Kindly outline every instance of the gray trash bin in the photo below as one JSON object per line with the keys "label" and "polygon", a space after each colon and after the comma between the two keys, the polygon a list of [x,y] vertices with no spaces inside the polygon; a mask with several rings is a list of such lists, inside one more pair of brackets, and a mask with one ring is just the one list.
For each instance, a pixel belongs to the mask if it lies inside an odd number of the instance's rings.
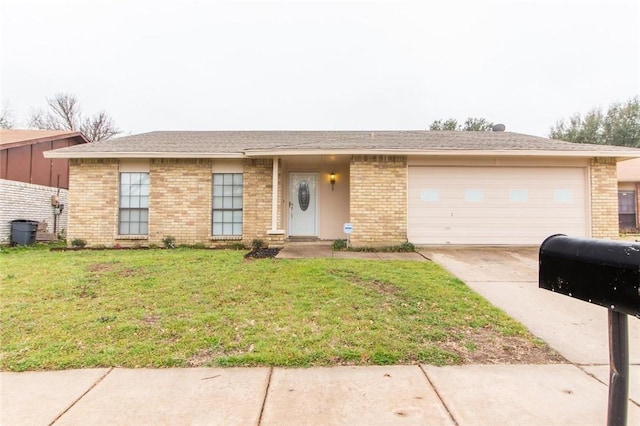
{"label": "gray trash bin", "polygon": [[11,221],[11,245],[31,245],[35,243],[38,224],[38,222],[28,220],[20,219]]}

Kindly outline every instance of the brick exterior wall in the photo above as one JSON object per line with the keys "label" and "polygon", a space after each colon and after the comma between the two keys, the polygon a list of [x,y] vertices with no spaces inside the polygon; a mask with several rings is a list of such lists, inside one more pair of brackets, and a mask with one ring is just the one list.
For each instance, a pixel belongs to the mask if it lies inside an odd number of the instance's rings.
{"label": "brick exterior wall", "polygon": [[[150,166],[149,236],[130,239],[118,237],[118,161],[111,159],[70,160],[70,191],[68,203],[61,199],[69,216],[67,230],[68,243],[77,237],[86,240],[89,246],[118,244],[124,246],[156,244],[161,246],[164,236],[173,236],[178,244],[194,244],[215,245],[220,243],[211,239],[212,161],[207,159],[151,159]],[[407,158],[403,156],[374,156],[358,155],[351,158],[350,169],[350,220],[355,228],[350,238],[353,246],[388,246],[407,242]],[[244,193],[243,206],[243,244],[249,247],[254,239],[260,239],[272,246],[284,245],[284,235],[268,235],[271,225],[272,199],[272,159],[245,159],[243,166]],[[618,208],[615,158],[593,158],[590,165],[592,237],[597,238],[614,238],[618,236]],[[282,205],[282,179],[279,175],[278,203]],[[282,228],[282,212],[278,213],[278,227]]]}
{"label": "brick exterior wall", "polygon": [[618,208],[617,173],[615,158],[593,158],[590,162],[591,211],[591,232],[593,238],[615,238],[619,236]]}
{"label": "brick exterior wall", "polygon": [[407,241],[407,156],[376,156],[358,155],[351,158],[350,171],[350,220],[354,227],[350,238],[352,246],[386,246],[400,244]]}
{"label": "brick exterior wall", "polygon": [[271,229],[272,199],[273,161],[270,159],[244,159],[243,176],[243,243],[249,247],[254,239],[260,239],[271,245],[279,245],[283,244],[283,235],[278,235],[268,236],[267,231]]}
{"label": "brick exterior wall", "polygon": [[[109,159],[89,160],[71,160],[70,167],[70,186],[68,243],[77,238],[85,240],[88,246],[104,245],[110,247],[116,244],[125,247],[137,245],[163,245],[162,239],[167,236],[175,237],[175,244],[203,244],[207,246],[226,244],[227,240],[219,240],[211,238],[212,178],[212,161],[207,159],[151,159],[150,166],[149,236],[118,236],[118,206],[119,174],[118,161]],[[284,235],[266,235],[271,228],[271,217],[272,159],[248,159],[244,162],[243,231],[242,243],[249,247],[254,239],[261,239],[271,246],[284,245]],[[281,202],[282,193],[280,189],[278,196]],[[277,221],[283,220],[280,214]]]}
{"label": "brick exterior wall", "polygon": [[19,219],[31,220],[48,223],[48,232],[54,233],[54,211],[51,205],[51,196],[57,195],[60,203],[65,204],[62,213],[58,215],[56,232],[60,233],[67,230],[67,222],[69,208],[68,191],[60,188],[58,195],[58,189],[51,187],[9,180],[0,179],[0,233],[0,244],[9,244],[11,233],[11,221]]}
{"label": "brick exterior wall", "polygon": [[118,214],[118,161],[113,159],[85,159],[81,160],[70,160],[69,217],[69,223],[67,235],[67,241],[70,246],[72,239],[84,239],[89,246],[101,245],[110,246],[114,245],[117,232]]}
{"label": "brick exterior wall", "polygon": [[152,159],[150,166],[149,227],[149,244],[163,245],[162,239],[167,236],[175,237],[175,244],[182,245],[202,244],[207,245],[211,244],[212,198],[212,161],[208,159]]}

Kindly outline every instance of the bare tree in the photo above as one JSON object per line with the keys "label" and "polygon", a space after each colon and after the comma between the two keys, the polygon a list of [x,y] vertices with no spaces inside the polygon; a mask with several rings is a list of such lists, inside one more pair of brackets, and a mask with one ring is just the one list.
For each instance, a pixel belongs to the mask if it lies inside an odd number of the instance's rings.
{"label": "bare tree", "polygon": [[0,128],[6,129],[10,129],[14,127],[13,113],[7,101],[3,106],[0,112]]}
{"label": "bare tree", "polygon": [[121,130],[114,125],[110,116],[106,112],[101,111],[90,117],[83,117],[79,103],[75,95],[62,93],[58,93],[52,98],[47,98],[48,109],[32,111],[29,121],[29,127],[46,130],[56,130],[79,131],[91,142],[109,139],[121,133]]}
{"label": "bare tree", "polygon": [[97,141],[109,139],[122,132],[113,125],[111,117],[105,111],[101,111],[89,118],[85,118],[80,126],[80,131],[91,141]]}

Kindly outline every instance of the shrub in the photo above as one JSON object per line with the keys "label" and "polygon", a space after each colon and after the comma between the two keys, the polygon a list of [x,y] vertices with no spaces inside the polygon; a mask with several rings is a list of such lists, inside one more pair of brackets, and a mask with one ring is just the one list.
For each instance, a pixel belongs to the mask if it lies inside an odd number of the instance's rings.
{"label": "shrub", "polygon": [[84,248],[87,244],[86,240],[78,238],[76,238],[71,241],[71,246],[75,248]]}
{"label": "shrub", "polygon": [[335,240],[332,245],[332,250],[335,251],[345,250],[347,247],[347,241],[343,239],[337,239],[339,240]]}
{"label": "shrub", "polygon": [[162,242],[163,242],[165,248],[172,249],[176,248],[175,242],[175,238],[172,236],[166,236],[162,238]]}
{"label": "shrub", "polygon": [[265,247],[265,244],[263,240],[259,239],[254,239],[251,245],[253,250],[257,250]]}
{"label": "shrub", "polygon": [[416,250],[415,246],[411,243],[409,242],[405,242],[398,247],[398,252],[415,252]]}
{"label": "shrub", "polygon": [[224,246],[224,248],[232,250],[245,250],[246,248],[243,243],[239,242],[235,242],[233,243],[229,243]]}

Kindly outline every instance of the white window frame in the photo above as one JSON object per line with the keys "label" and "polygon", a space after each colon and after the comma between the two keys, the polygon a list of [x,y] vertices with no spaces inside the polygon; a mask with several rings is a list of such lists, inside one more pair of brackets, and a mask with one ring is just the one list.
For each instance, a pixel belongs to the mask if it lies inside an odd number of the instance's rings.
{"label": "white window frame", "polygon": [[242,237],[243,231],[243,207],[244,201],[243,192],[244,180],[243,173],[212,173],[212,219],[211,230],[213,238],[238,238]]}
{"label": "white window frame", "polygon": [[148,236],[149,197],[150,177],[148,172],[120,172],[119,177],[119,193],[118,230],[118,235],[139,235]]}

